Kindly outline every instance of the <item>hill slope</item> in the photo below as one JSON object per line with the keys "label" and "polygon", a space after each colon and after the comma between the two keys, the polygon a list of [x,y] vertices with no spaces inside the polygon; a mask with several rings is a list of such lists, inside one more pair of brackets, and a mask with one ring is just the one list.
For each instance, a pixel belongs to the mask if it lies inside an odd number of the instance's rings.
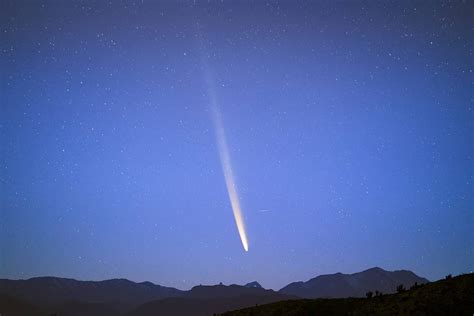
{"label": "hill slope", "polygon": [[305,282],[294,282],[282,288],[279,292],[304,298],[333,298],[356,297],[364,297],[368,291],[379,291],[385,293],[394,293],[398,285],[402,284],[407,288],[411,287],[415,282],[421,284],[430,282],[426,279],[418,276],[412,272],[407,270],[389,271],[377,267],[353,274],[345,274],[339,273],[328,275],[322,275]]}
{"label": "hill slope", "polygon": [[285,315],[289,316],[324,315],[435,315],[472,315],[474,308],[474,274],[467,274],[450,279],[442,280],[422,285],[401,293],[381,296],[370,298],[322,299],[308,300],[310,299],[284,301],[225,313],[221,316],[248,316],[252,315],[267,316]]}
{"label": "hill slope", "polygon": [[151,300],[170,297],[174,297],[183,295],[182,291],[172,288],[156,285],[150,282],[137,283],[123,279],[115,279],[103,281],[80,281],[72,279],[49,277],[41,277],[24,280],[12,280],[0,279],[0,293],[28,303],[41,306],[50,305],[66,308],[66,306],[80,302],[90,304],[104,304],[113,305],[115,310],[122,311],[129,310]]}
{"label": "hill slope", "polygon": [[215,313],[220,313],[231,310],[245,307],[252,306],[296,298],[296,297],[279,293],[274,291],[256,287],[250,287],[235,285],[226,286],[224,285],[217,285],[213,286],[197,286],[193,288],[182,297],[178,298],[171,298],[153,301],[145,304],[126,315],[129,316],[190,316],[212,315]]}
{"label": "hill slope", "polygon": [[[224,312],[230,310],[296,298],[296,297],[257,287],[255,283],[250,286],[233,285],[197,286],[188,291],[180,291],[173,289],[165,288],[149,283],[136,283],[126,280],[114,280],[98,282],[88,282],[56,278],[39,278],[22,281],[0,280],[0,312],[2,316],[16,316],[22,315],[35,316],[56,314],[63,316],[107,316],[122,315],[143,316],[150,315],[157,316],[161,315],[172,316],[184,315],[189,316],[211,315],[217,312]],[[175,295],[164,298],[159,295]],[[142,302],[139,306],[136,302]]]}

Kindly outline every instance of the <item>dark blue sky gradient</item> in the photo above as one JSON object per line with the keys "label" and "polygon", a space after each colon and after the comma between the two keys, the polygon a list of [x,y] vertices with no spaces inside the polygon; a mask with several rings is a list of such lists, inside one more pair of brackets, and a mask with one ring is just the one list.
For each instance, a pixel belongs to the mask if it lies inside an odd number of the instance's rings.
{"label": "dark blue sky gradient", "polygon": [[[19,278],[48,275],[88,279],[127,278],[186,289],[197,284],[261,282],[264,287],[279,288],[292,281],[308,279],[322,273],[353,272],[374,266],[390,269],[409,269],[432,280],[472,270],[474,259],[474,217],[472,3],[397,2],[243,2],[203,3],[139,2],[1,1],[1,150],[0,277]],[[219,160],[202,60],[203,53],[213,75],[249,237],[249,253],[243,251],[232,213]]]}

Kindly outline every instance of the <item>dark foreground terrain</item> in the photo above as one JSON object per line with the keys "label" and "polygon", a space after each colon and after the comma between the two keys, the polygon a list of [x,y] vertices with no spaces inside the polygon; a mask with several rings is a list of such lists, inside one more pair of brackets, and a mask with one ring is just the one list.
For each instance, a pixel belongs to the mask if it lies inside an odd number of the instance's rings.
{"label": "dark foreground terrain", "polygon": [[322,299],[289,300],[243,309],[222,314],[222,316],[270,316],[283,315],[287,316],[320,315],[470,315],[474,315],[474,274],[470,273],[418,286],[415,286],[408,290],[396,294],[384,295],[368,298]]}
{"label": "dark foreground terrain", "polygon": [[[138,283],[123,279],[117,279],[101,281],[87,281],[50,277],[44,277],[21,280],[0,279],[0,316],[83,316],[205,316],[234,311],[225,315],[355,315],[383,314],[474,315],[474,274],[464,275],[432,283],[408,270],[387,271],[376,267],[361,272],[350,274],[339,273],[319,276],[304,282],[294,282],[277,291],[265,289],[256,281],[243,285],[198,285],[187,291],[166,287],[147,282]],[[365,299],[366,292],[373,292],[373,298]],[[394,294],[399,286],[400,293]]]}
{"label": "dark foreground terrain", "polygon": [[[148,283],[136,283],[126,280],[111,280],[99,282],[78,281],[66,279],[48,278],[42,278],[20,282],[14,281],[7,286],[2,287],[8,290],[5,295],[0,292],[0,316],[116,316],[120,315],[133,316],[205,316],[246,307],[265,304],[284,300],[295,299],[298,297],[279,293],[252,285],[256,282],[244,286],[236,285],[229,285],[197,286],[188,291],[180,291],[162,287]],[[26,281],[28,287],[24,287]],[[34,287],[29,283],[34,283]]]}
{"label": "dark foreground terrain", "polygon": [[258,282],[252,282],[245,285],[224,285],[196,286],[188,291],[184,291],[147,282],[136,283],[125,279],[116,279],[101,281],[82,281],[71,279],[52,277],[39,277],[26,280],[16,280],[0,279],[0,316],[29,315],[86,316],[115,316],[119,315],[136,316],[203,316],[291,299],[310,298],[308,299],[324,298],[364,297],[366,292],[375,290],[387,293],[394,293],[398,285],[403,284],[407,289],[414,284],[428,283],[427,279],[423,278],[408,270],[387,271],[378,267],[374,267],[363,271],[351,274],[338,273],[318,276],[307,281],[294,282],[277,291],[264,289]]}

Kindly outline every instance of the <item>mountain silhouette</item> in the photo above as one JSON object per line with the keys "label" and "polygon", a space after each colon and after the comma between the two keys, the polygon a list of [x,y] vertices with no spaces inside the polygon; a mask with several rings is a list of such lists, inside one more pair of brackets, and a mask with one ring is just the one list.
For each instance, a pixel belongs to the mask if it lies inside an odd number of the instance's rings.
{"label": "mountain silhouette", "polygon": [[252,288],[263,288],[257,281],[253,281],[253,282],[248,283],[244,285],[245,287]]}
{"label": "mountain silhouette", "polygon": [[290,315],[350,315],[354,316],[371,315],[429,315],[433,316],[456,315],[471,315],[474,310],[474,272],[453,277],[449,276],[444,279],[421,285],[417,285],[405,290],[392,294],[379,295],[368,298],[343,298],[321,299],[306,299],[283,301],[265,305],[260,305],[224,313],[220,316]]}
{"label": "mountain silhouette", "polygon": [[272,295],[276,293],[275,291],[271,290],[264,289],[261,287],[236,285],[234,284],[228,286],[220,284],[218,285],[202,285],[193,287],[190,291],[186,292],[184,296],[188,298],[211,298],[234,297],[244,295],[256,295],[261,296]]}
{"label": "mountain silhouette", "polygon": [[210,315],[243,308],[286,300],[305,298],[362,297],[369,291],[388,293],[395,292],[397,286],[401,284],[408,288],[416,282],[420,284],[429,282],[410,271],[403,270],[390,272],[379,268],[373,268],[362,272],[351,274],[338,273],[330,275],[322,275],[308,281],[291,283],[277,292],[263,288],[256,281],[241,285],[198,285],[187,291],[183,291],[169,287],[165,287],[148,282],[137,283],[124,279],[115,279],[103,281],[81,281],[70,279],[51,277],[43,277],[24,280],[14,280],[0,279],[0,312],[2,316],[30,315],[29,316],[57,314],[63,316],[112,316],[116,315],[137,316],[159,315],[174,316],[191,316]]}
{"label": "mountain silhouette", "polygon": [[419,284],[428,283],[427,279],[418,276],[414,273],[406,270],[392,271],[388,271],[375,267],[364,271],[352,274],[344,274],[340,273],[318,276],[306,282],[295,282],[288,285],[279,290],[280,293],[306,298],[333,298],[356,297],[364,297],[368,291],[378,291],[384,293],[395,293],[398,285],[402,284],[407,288],[411,287],[415,282]]}
{"label": "mountain silhouette", "polygon": [[131,315],[135,316],[148,315],[207,315],[252,306],[290,299],[296,299],[297,297],[264,289],[256,282],[249,283],[249,286],[234,285],[198,285],[187,291],[182,291],[172,288],[159,286],[149,282],[136,283],[125,279],[117,279],[102,281],[81,281],[51,277],[43,277],[24,280],[0,280],[0,312],[3,316],[26,315],[34,316],[55,314],[63,316],[77,316],[81,315],[96,316]]}
{"label": "mountain silhouette", "polygon": [[260,287],[250,286],[250,287],[232,284],[228,286],[220,284],[218,285],[204,286],[202,285],[194,287],[182,297],[163,299],[147,303],[126,315],[129,316],[169,316],[212,315],[215,313],[221,313],[227,311],[285,300],[293,299],[297,299],[297,297],[276,292],[272,290],[267,290]]}
{"label": "mountain silhouette", "polygon": [[156,285],[150,282],[137,283],[124,279],[114,279],[102,281],[80,281],[72,279],[52,277],[39,277],[26,280],[14,280],[0,279],[0,294],[4,294],[19,300],[23,300],[35,305],[54,305],[67,307],[67,304],[87,303],[98,304],[107,304],[114,307],[115,311],[126,311],[144,303],[152,300],[183,295],[183,291],[173,288]]}

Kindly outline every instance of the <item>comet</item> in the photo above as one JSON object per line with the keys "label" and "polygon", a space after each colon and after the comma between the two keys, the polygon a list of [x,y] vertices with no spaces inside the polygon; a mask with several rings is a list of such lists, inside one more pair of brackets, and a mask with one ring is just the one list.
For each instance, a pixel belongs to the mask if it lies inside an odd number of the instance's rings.
{"label": "comet", "polygon": [[235,221],[243,247],[246,252],[247,252],[249,248],[243,215],[235,180],[228,146],[223,122],[221,113],[218,102],[213,76],[204,56],[202,59],[210,106],[210,110],[219,154],[219,156],[228,194]]}
{"label": "comet", "polygon": [[218,148],[223,174],[224,176],[228,194],[233,212],[235,220],[242,244],[245,251],[248,251],[248,243],[244,220],[235,181],[228,147],[226,139],[225,132],[222,121],[221,114],[217,106],[212,106],[211,109],[215,131]]}

